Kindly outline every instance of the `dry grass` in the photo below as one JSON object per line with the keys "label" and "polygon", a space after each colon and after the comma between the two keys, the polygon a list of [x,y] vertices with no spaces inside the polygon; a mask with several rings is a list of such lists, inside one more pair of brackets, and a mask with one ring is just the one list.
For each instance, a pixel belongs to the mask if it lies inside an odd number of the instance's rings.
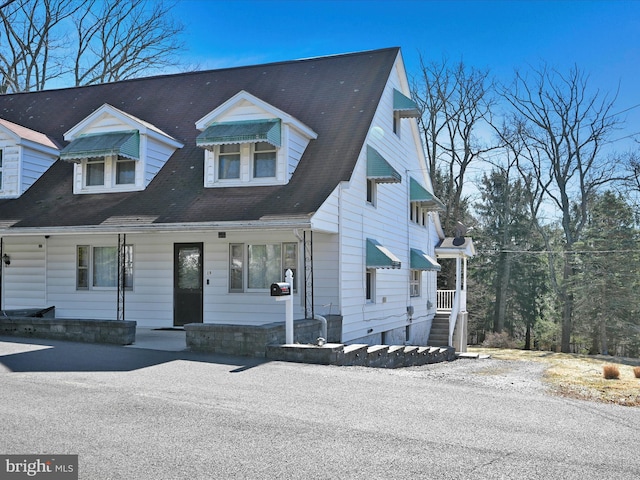
{"label": "dry grass", "polygon": [[[544,362],[547,366],[544,379],[554,393],[574,398],[631,406],[640,406],[640,359],[635,359],[619,357],[595,356],[509,349],[477,348],[469,348],[470,352],[487,354],[496,359]],[[614,382],[606,379],[603,375],[604,367],[616,367],[619,371],[619,379]]]}

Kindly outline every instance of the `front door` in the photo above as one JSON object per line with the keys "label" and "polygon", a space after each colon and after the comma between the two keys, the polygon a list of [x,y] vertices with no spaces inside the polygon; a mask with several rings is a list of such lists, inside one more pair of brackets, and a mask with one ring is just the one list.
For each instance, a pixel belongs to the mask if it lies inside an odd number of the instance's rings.
{"label": "front door", "polygon": [[203,323],[203,269],[202,265],[203,243],[180,243],[174,245],[174,326],[180,326],[190,323]]}

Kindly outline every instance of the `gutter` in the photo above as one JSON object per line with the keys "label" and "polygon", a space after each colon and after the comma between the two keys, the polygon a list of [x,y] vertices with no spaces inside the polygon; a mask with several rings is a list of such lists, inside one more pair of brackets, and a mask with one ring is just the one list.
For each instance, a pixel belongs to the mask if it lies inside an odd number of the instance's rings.
{"label": "gutter", "polygon": [[48,235],[103,234],[132,233],[177,232],[201,232],[243,230],[269,230],[292,229],[311,229],[311,219],[307,216],[298,218],[276,219],[272,218],[249,221],[176,223],[140,224],[133,223],[129,224],[116,224],[84,226],[23,227],[16,227],[0,228],[0,236],[5,237],[15,236]]}

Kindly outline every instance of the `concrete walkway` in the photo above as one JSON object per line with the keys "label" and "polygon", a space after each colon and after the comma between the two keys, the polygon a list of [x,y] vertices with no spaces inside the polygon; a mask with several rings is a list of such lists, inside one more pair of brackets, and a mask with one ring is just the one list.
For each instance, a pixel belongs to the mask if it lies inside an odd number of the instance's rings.
{"label": "concrete walkway", "polygon": [[126,346],[126,348],[131,348],[146,349],[164,351],[187,351],[186,340],[186,334],[184,329],[157,329],[145,327],[136,327],[135,343],[131,345]]}

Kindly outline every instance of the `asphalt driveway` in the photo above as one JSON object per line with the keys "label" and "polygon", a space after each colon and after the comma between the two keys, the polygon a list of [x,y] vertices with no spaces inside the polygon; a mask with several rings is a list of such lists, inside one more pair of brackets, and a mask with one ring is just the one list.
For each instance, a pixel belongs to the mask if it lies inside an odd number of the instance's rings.
{"label": "asphalt driveway", "polygon": [[394,370],[265,362],[253,359],[64,342],[0,337],[0,454],[78,454],[80,479],[195,479],[242,478],[252,479],[345,478],[533,479],[640,478],[640,409],[592,403],[550,396],[540,381],[540,365],[494,360],[460,360],[450,363]]}

